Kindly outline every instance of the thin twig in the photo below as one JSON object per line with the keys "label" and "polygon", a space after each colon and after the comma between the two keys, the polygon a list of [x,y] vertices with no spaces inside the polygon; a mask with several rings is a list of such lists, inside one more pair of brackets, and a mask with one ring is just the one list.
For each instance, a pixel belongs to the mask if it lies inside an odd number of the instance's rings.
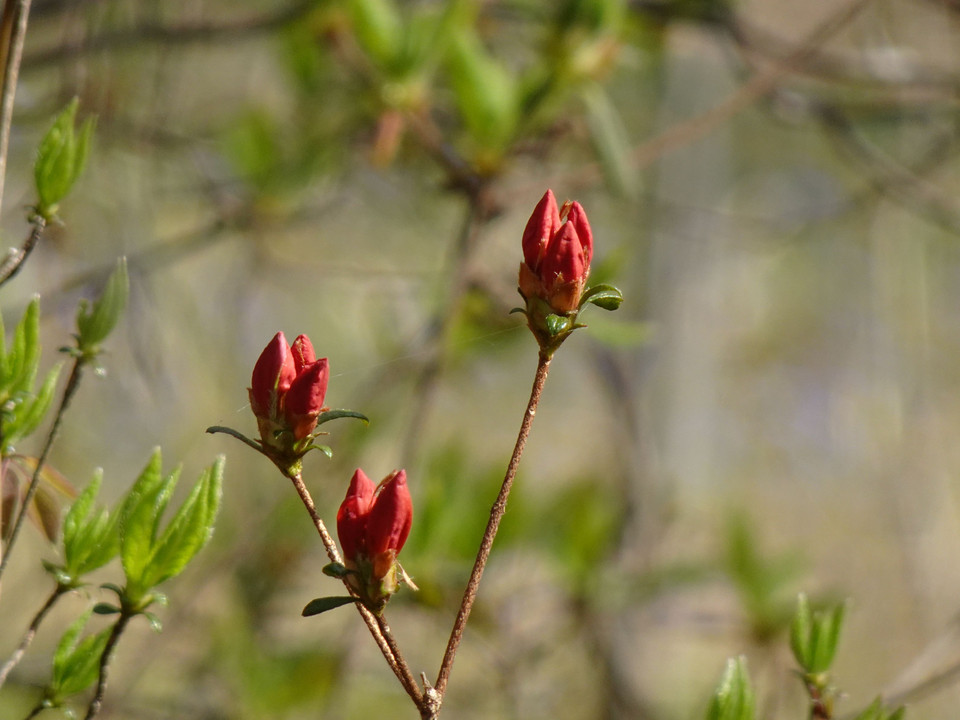
{"label": "thin twig", "polygon": [[[46,227],[46,221],[40,214],[35,214],[31,221],[31,232],[19,250],[12,248],[9,254],[0,265],[0,287],[17,274],[39,241]],[[0,181],[0,194],[2,194],[2,181]]]}
{"label": "thin twig", "polygon": [[449,638],[438,676],[434,688],[441,698],[444,694],[455,657],[478,590],[480,581],[502,518],[505,512],[508,498],[542,393],[549,369],[550,358],[541,353],[538,358],[538,364],[529,401],[525,411],[516,443],[499,493],[490,511],[490,517],[484,533],[471,575],[465,590],[459,611]]}
{"label": "thin twig", "polygon": [[39,458],[29,486],[21,504],[0,564],[0,578],[7,565],[14,545],[26,516],[28,508],[39,485],[41,475],[46,459],[60,428],[65,413],[79,385],[85,358],[79,356],[75,361],[52,425]]}
{"label": "thin twig", "polygon": [[68,589],[65,585],[58,584],[46,601],[35,615],[20,642],[5,664],[0,669],[0,687],[3,686],[9,674],[21,660],[34,638],[41,623],[49,611]]}
{"label": "thin twig", "polygon": [[0,97],[0,207],[2,202],[10,133],[16,89],[31,0],[5,0],[3,16],[3,37],[9,37],[9,41],[4,48],[3,53],[4,60],[2,90]]}
{"label": "thin twig", "polygon": [[[388,664],[414,702],[420,707],[422,702],[422,695],[406,662],[392,638],[388,640],[383,631],[384,627],[389,634],[389,628],[381,618],[377,618],[373,613],[358,601],[355,605]],[[343,560],[335,543],[318,513],[315,504],[300,475],[290,477],[320,536],[329,558],[333,563],[342,564]],[[355,595],[350,587],[344,583],[351,595]]]}
{"label": "thin twig", "polygon": [[100,658],[98,682],[96,692],[89,705],[84,720],[90,720],[98,714],[102,706],[108,675],[108,667],[114,650],[127,624],[133,615],[122,609],[121,613],[114,625]]}

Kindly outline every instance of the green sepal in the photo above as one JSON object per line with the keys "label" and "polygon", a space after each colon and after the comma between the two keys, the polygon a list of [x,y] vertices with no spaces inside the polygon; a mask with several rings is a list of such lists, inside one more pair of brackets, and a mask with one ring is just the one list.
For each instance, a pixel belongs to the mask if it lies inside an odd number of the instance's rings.
{"label": "green sepal", "polygon": [[328,597],[316,598],[310,601],[304,608],[302,612],[302,617],[308,617],[323,613],[336,608],[352,603],[357,602],[356,598],[348,596],[336,596]]}
{"label": "green sepal", "polygon": [[118,614],[122,611],[120,608],[112,604],[104,602],[98,602],[93,608],[93,613],[101,615],[111,615]]}
{"label": "green sepal", "polygon": [[303,450],[306,452],[313,450],[319,451],[327,457],[332,458],[333,454],[332,447],[325,445],[320,445],[311,443]]}
{"label": "green sepal", "polygon": [[579,308],[583,308],[586,303],[590,303],[596,306],[609,311],[613,311],[619,308],[623,301],[623,296],[621,291],[617,288],[611,285],[605,284],[599,284],[586,290],[582,296],[579,304]]}
{"label": "green sepal", "polygon": [[345,578],[350,571],[341,563],[329,563],[322,568],[322,573],[328,576],[339,579]]}
{"label": "green sepal", "polygon": [[118,261],[116,269],[110,275],[98,300],[91,304],[84,300],[79,303],[76,319],[77,325],[77,342],[79,352],[87,356],[94,355],[99,351],[99,346],[109,335],[116,325],[126,306],[129,294],[129,280],[126,259],[122,257]]}
{"label": "green sepal", "polygon": [[333,420],[346,417],[358,419],[369,425],[369,419],[361,413],[355,411],[342,409],[338,409],[336,410],[329,410],[318,415],[317,420],[317,426]]}
{"label": "green sepal", "polygon": [[755,703],[754,694],[746,667],[746,659],[742,657],[729,659],[723,676],[715,691],[706,716],[708,720],[755,720]]}

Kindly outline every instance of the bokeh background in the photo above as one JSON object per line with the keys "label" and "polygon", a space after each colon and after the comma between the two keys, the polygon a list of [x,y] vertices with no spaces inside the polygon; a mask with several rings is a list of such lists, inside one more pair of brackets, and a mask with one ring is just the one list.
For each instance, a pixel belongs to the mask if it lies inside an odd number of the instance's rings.
{"label": "bokeh background", "polygon": [[[132,302],[105,358],[106,378],[87,378],[69,413],[51,463],[80,487],[102,465],[107,499],[120,498],[157,445],[193,479],[220,452],[228,456],[224,503],[214,539],[184,575],[168,584],[161,635],[134,623],[119,649],[102,718],[201,719],[416,717],[413,709],[350,608],[305,620],[299,611],[314,596],[338,593],[317,536],[291,488],[268,462],[231,438],[203,433],[215,423],[255,433],[245,390],[258,353],[275,332],[307,333],[333,368],[327,404],[365,412],[369,428],[345,419],[329,425],[333,459],[309,457],[305,479],[331,525],[354,467],[378,477],[406,467],[416,506],[414,532],[401,557],[422,591],[395,596],[388,615],[412,668],[434,677],[487,514],[509,457],[536,365],[536,344],[512,309],[523,224],[546,187],[584,204],[595,234],[594,279],[618,284],[627,300],[614,315],[592,308],[555,360],[510,506],[451,680],[444,715],[453,718],[700,718],[728,656],[747,655],[763,718],[800,718],[806,713],[783,631],[800,590],[820,601],[851,599],[834,679],[846,693],[840,714],[865,706],[878,694],[911,701],[910,718],[955,718],[960,647],[960,443],[960,176],[960,7],[955,0],[464,0],[450,3],[406,0],[33,0],[0,228],[9,246],[26,236],[32,153],[51,117],[74,95],[98,123],[91,163],[51,232],[1,299],[9,327],[35,292],[41,295],[46,366],[69,340],[77,299],[94,295],[120,254],[131,264]],[[0,653],[5,657],[49,586],[38,561],[54,550],[31,531],[3,583]],[[58,609],[0,696],[0,718],[22,718],[49,672],[49,651],[87,600],[77,596]]]}

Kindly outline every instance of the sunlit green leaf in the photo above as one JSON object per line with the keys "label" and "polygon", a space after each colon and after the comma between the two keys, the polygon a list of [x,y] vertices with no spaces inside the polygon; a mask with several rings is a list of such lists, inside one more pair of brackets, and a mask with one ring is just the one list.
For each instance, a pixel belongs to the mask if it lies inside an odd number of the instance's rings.
{"label": "sunlit green leaf", "polygon": [[100,296],[92,305],[86,302],[81,302],[77,311],[78,345],[80,351],[86,353],[96,352],[99,345],[105,340],[116,325],[126,306],[129,292],[129,280],[125,258],[120,258],[116,268],[108,279]]}
{"label": "sunlit green leaf", "polygon": [[732,658],[728,660],[725,672],[715,692],[707,713],[707,720],[755,720],[755,703],[754,694],[746,666],[746,659],[741,657],[736,659]]}

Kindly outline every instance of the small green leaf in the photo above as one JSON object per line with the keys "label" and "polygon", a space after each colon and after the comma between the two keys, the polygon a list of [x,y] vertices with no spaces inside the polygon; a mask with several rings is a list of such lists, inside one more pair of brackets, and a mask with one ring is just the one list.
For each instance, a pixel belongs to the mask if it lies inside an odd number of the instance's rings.
{"label": "small green leaf", "polygon": [[69,192],[82,171],[89,153],[89,148],[94,126],[93,120],[89,119],[83,123],[78,134],[75,129],[75,119],[79,101],[75,97],[57,117],[39,145],[34,166],[34,178],[38,199],[37,212],[49,221],[56,213],[57,205]]}
{"label": "small green leaf", "polygon": [[157,520],[156,506],[161,496],[165,484],[170,485],[170,476],[165,480],[162,474],[162,461],[160,449],[157,448],[126,497],[121,508],[120,533],[121,561],[129,583],[140,578],[149,559],[152,547],[154,527]]}
{"label": "small green leaf", "polygon": [[95,682],[99,674],[100,659],[111,633],[111,627],[98,633],[86,637],[70,649],[69,653],[61,657],[61,662],[54,661],[54,670],[51,685],[51,693],[58,701],[84,691]]}
{"label": "small green leaf", "polygon": [[612,311],[618,309],[624,300],[621,291],[612,285],[601,284],[590,288],[583,295],[580,302],[580,307],[582,307],[588,302],[608,311]]}
{"label": "small green leaf", "polygon": [[396,5],[390,0],[350,0],[349,8],[356,38],[362,48],[374,58],[380,65],[388,65],[395,59],[404,36],[404,30]]}
{"label": "small green leaf", "polygon": [[32,400],[26,401],[22,404],[15,429],[10,432],[16,437],[26,437],[32,434],[43,420],[52,404],[56,389],[56,385],[62,365],[58,364],[49,371],[36,395]]}
{"label": "small green leaf", "polygon": [[552,337],[555,337],[568,329],[569,322],[567,318],[554,314],[550,314],[546,316],[545,321],[546,328]]}
{"label": "small green leaf", "polygon": [[85,301],[79,304],[76,321],[78,330],[78,349],[84,354],[95,354],[99,346],[113,330],[126,306],[129,293],[129,280],[126,259],[121,257],[115,269],[108,279],[100,298],[91,305]]}
{"label": "small green leaf", "polygon": [[792,651],[799,666],[806,669],[810,663],[811,655],[810,643],[812,628],[812,616],[808,598],[804,593],[800,593],[797,602],[797,609],[791,624],[790,633],[790,642]]}
{"label": "small green leaf", "polygon": [[728,660],[726,670],[715,692],[707,713],[707,720],[754,720],[755,715],[754,704],[754,695],[747,670],[745,657]]}
{"label": "small green leaf", "polygon": [[338,409],[334,410],[329,410],[320,414],[317,418],[317,426],[335,419],[350,417],[358,419],[362,421],[366,424],[369,424],[369,419],[361,413],[354,411],[342,409]]}
{"label": "small green leaf", "polygon": [[109,603],[101,602],[92,607],[95,614],[106,615],[120,614],[121,610],[120,608]]}
{"label": "small green leaf", "polygon": [[306,449],[306,451],[315,450],[319,451],[329,458],[332,458],[333,454],[332,448],[326,445],[310,444]]}
{"label": "small green leaf", "polygon": [[341,563],[329,563],[322,568],[322,572],[327,576],[342,579],[349,573],[348,569]]}
{"label": "small green leaf", "polygon": [[802,594],[798,598],[797,610],[791,625],[791,645],[795,658],[802,669],[809,674],[820,674],[829,670],[835,657],[846,608],[845,603],[840,603],[828,609],[820,611],[812,611],[806,595]]}
{"label": "small green leaf", "polygon": [[901,706],[892,711],[888,714],[884,707],[883,702],[881,697],[877,697],[869,706],[856,716],[855,720],[902,720],[905,714],[905,708]]}
{"label": "small green leaf", "polygon": [[324,597],[311,600],[304,608],[302,612],[302,617],[310,617],[351,603],[358,602],[355,598],[347,596],[336,596],[334,597]]}
{"label": "small green leaf", "polygon": [[162,630],[162,623],[158,616],[151,612],[145,612],[144,615],[148,621],[152,630],[156,633],[160,633]]}

